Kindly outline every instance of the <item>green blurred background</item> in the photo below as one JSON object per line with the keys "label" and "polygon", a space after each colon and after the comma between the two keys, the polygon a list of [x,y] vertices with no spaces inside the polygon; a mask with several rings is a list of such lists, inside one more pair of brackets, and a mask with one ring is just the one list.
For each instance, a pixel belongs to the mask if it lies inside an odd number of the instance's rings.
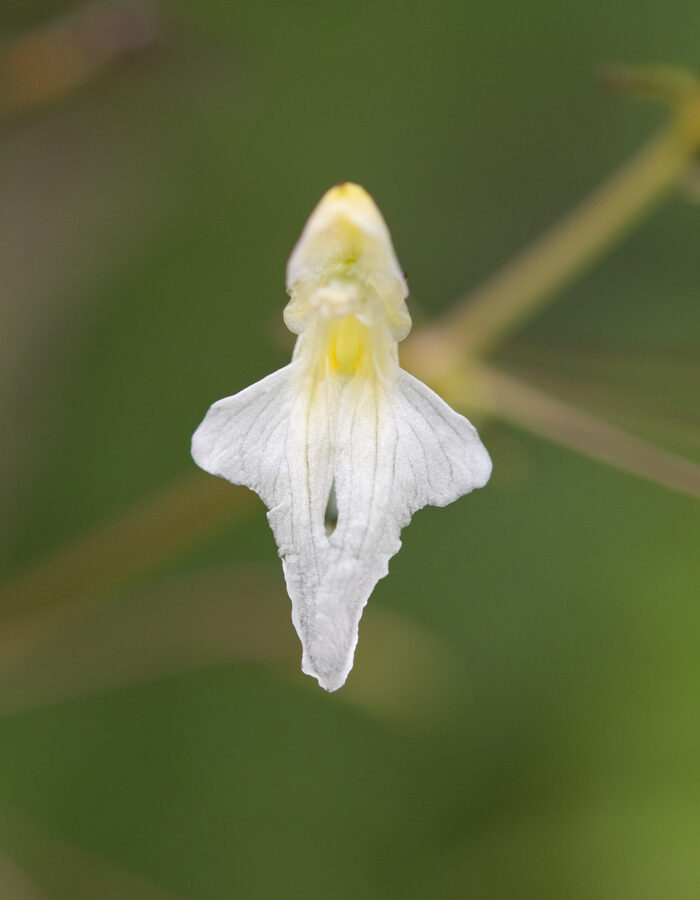
{"label": "green blurred background", "polygon": [[[275,549],[260,502],[139,580],[100,598],[0,672],[0,897],[66,898],[467,898],[475,900],[691,900],[700,896],[699,521],[696,502],[490,421],[478,423],[496,464],[490,486],[446,509],[419,512],[364,614],[355,668],[345,689],[329,696],[303,675]],[[0,82],[4,114],[0,127],[0,411],[2,418],[3,569],[13,578],[59,547],[193,472],[188,439],[210,403],[285,365],[292,345],[281,324],[285,261],[313,204],[333,182],[355,180],[375,195],[409,275],[414,322],[427,323],[585,196],[663,122],[664,110],[600,93],[592,73],[608,60],[695,65],[700,55],[700,9],[696,0],[421,2],[298,3],[173,0],[152,8],[140,3],[92,33],[93,45],[116,64],[42,102],[15,102],[18,78],[51,84],[54,70],[37,50]],[[508,370],[669,449],[699,460],[697,355],[700,211],[680,195],[664,204],[628,240],[499,351]],[[4,0],[0,27],[9,48],[76,9],[72,3]],[[56,57],[70,69],[70,55],[61,44]]]}

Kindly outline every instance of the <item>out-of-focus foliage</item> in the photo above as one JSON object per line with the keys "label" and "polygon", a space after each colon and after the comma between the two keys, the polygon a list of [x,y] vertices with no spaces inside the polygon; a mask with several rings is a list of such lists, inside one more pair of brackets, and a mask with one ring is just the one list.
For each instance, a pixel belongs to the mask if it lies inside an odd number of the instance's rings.
{"label": "out-of-focus foliage", "polygon": [[[0,633],[0,887],[22,899],[35,888],[50,897],[317,897],[617,900],[621,897],[692,899],[700,893],[698,763],[700,520],[695,502],[488,422],[483,432],[496,466],[490,487],[444,510],[423,510],[404,534],[404,547],[365,611],[355,669],[344,692],[329,697],[303,677],[271,536],[260,504],[135,583]],[[695,2],[553,2],[300,4],[195,2],[109,4],[130,22],[142,11],[146,40],[116,29],[76,31],[73,4],[9,0],[0,23],[13,66],[0,64],[0,305],[2,556],[8,578],[190,472],[189,436],[209,404],[285,363],[291,344],[281,325],[284,262],[313,203],[330,184],[349,178],[367,186],[385,213],[409,279],[415,323],[430,321],[588,192],[659,124],[663,112],[597,94],[590,73],[610,58],[695,64],[700,13]],[[668,201],[620,247],[498,351],[507,370],[669,449],[698,459],[699,209],[680,197]],[[78,53],[84,74],[47,93],[45,46]]]}

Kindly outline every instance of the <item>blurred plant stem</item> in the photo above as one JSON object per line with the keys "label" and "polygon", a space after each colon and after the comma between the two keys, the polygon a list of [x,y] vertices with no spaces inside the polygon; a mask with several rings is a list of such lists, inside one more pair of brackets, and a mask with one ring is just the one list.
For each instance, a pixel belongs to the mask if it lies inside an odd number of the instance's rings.
{"label": "blurred plant stem", "polygon": [[694,463],[657,447],[649,442],[630,434],[528,384],[486,365],[481,365],[474,371],[482,392],[488,399],[487,409],[490,413],[535,434],[545,437],[570,449],[681,493],[700,498],[700,467]]}
{"label": "blurred plant stem", "polygon": [[196,473],[66,546],[42,561],[0,595],[0,617],[5,623],[16,614],[68,601],[73,602],[84,600],[118,586],[144,571],[149,570],[205,536],[223,522],[252,505],[253,495],[245,489],[233,487],[215,479]]}
{"label": "blurred plant stem", "polygon": [[19,868],[5,852],[0,849],[0,889],[3,897],[10,897],[14,900],[50,900],[49,896],[38,887],[23,870]]}
{"label": "blurred plant stem", "polygon": [[[698,495],[700,468],[479,362],[481,358],[596,260],[649,212],[692,170],[700,144],[700,84],[689,76],[666,69],[617,68],[615,87],[659,95],[673,106],[673,116],[665,129],[557,226],[435,324],[410,337],[402,347],[402,359],[410,369],[466,410],[474,409],[508,421],[578,451],[684,493]],[[235,514],[252,507],[252,494],[198,475],[56,553],[0,595],[0,609],[5,617],[28,610],[89,598],[102,593],[161,563]]]}
{"label": "blurred plant stem", "polygon": [[19,36],[0,51],[0,114],[21,113],[56,101],[90,82],[124,59],[140,54],[154,45],[160,37],[160,26],[156,8],[149,0],[99,0],[81,6],[39,28]]}
{"label": "blurred plant stem", "polygon": [[[113,900],[118,897],[133,900],[179,900],[178,896],[143,877],[72,842],[58,837],[28,819],[23,812],[2,803],[0,807],[0,841],[6,850],[0,851],[0,896],[5,900],[47,900],[60,897],[76,900]],[[25,870],[35,873],[47,887],[47,894],[23,875]]]}
{"label": "blurred plant stem", "polygon": [[672,104],[673,113],[670,123],[631,159],[558,224],[431,326],[405,341],[403,357],[424,377],[434,382],[461,365],[465,358],[481,357],[491,351],[523,322],[538,312],[582,272],[619,241],[690,173],[700,149],[700,83],[685,73],[667,69],[615,67],[615,88],[651,94],[656,86],[656,96]]}
{"label": "blurred plant stem", "polygon": [[425,371],[426,365],[421,366],[420,357],[425,355],[427,363],[437,374],[456,365],[457,360],[488,354],[523,322],[534,315],[575,279],[577,275],[630,230],[644,213],[676,185],[688,166],[688,154],[674,134],[665,133],[654,140],[554,228],[490,279],[436,324],[417,334],[410,347],[411,360]]}
{"label": "blurred plant stem", "polygon": [[[99,605],[76,617],[71,606],[56,607],[47,623],[42,641],[37,640],[26,615],[24,636],[15,628],[12,644],[0,642],[0,716],[171,675],[219,665],[262,664],[287,676],[300,651],[284,617],[276,614],[290,605],[276,567],[242,567],[238,565],[197,570],[193,575],[171,575],[155,579],[120,598],[119,602]],[[454,711],[451,685],[455,685],[456,662],[448,644],[405,616],[379,607],[367,618],[359,655],[362,659],[361,674],[336,696],[367,714],[410,730],[425,731],[449,720]],[[295,677],[292,682],[301,689],[314,691],[310,682]],[[18,652],[23,646],[33,652]]]}

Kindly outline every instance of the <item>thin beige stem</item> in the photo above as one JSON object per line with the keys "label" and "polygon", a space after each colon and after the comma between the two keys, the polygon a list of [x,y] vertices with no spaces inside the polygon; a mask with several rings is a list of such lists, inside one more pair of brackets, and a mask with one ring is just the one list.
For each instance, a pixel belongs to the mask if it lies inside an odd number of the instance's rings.
{"label": "thin beige stem", "polygon": [[4,851],[0,848],[0,896],[10,898],[14,900],[50,900],[49,896],[19,867],[15,863]]}
{"label": "thin beige stem", "polygon": [[700,498],[700,465],[665,451],[602,420],[503,373],[491,367],[479,366],[477,376],[482,382],[483,394],[491,413],[520,427],[578,452],[686,495]]}
{"label": "thin beige stem", "polygon": [[[151,48],[160,38],[161,28],[154,4],[142,1],[126,4],[118,2],[96,2],[92,1],[37,28],[24,32],[3,47],[0,53],[0,116],[21,113],[54,102],[89,83],[120,62]],[[104,34],[110,34],[110,40],[105,40]]]}
{"label": "thin beige stem", "polygon": [[[152,883],[139,874],[130,871],[36,825],[17,810],[0,804],[0,840],[21,867],[40,874],[42,883],[48,885],[51,897],[68,897],[72,900],[106,900],[110,898],[124,898],[130,900],[179,900],[172,892]],[[36,893],[8,892],[1,893],[3,900],[39,900],[47,895]]]}
{"label": "thin beige stem", "polygon": [[402,354],[409,367],[427,376],[432,372],[437,376],[453,367],[456,360],[485,354],[543,306],[615,242],[620,240],[648,210],[672,189],[687,170],[692,152],[687,143],[679,138],[674,128],[662,132],[562,221],[462,301],[435,324],[406,341]]}
{"label": "thin beige stem", "polygon": [[84,536],[61,548],[0,594],[0,616],[5,621],[17,614],[63,603],[81,601],[122,584],[174,556],[177,552],[203,538],[214,528],[253,504],[253,494],[243,488],[236,488],[203,474],[197,473]]}
{"label": "thin beige stem", "polygon": [[[248,568],[231,566],[157,578],[113,604],[106,604],[83,611],[79,618],[71,618],[69,609],[62,607],[63,622],[57,622],[39,646],[26,644],[31,653],[15,654],[0,650],[0,716],[164,677],[216,665],[255,664],[271,667],[302,690],[319,691],[314,682],[299,671],[300,648],[287,613],[289,603],[277,566]],[[439,723],[454,712],[452,687],[456,682],[456,662],[439,638],[401,614],[378,608],[363,620],[363,638],[358,653],[359,664],[338,698],[386,721],[421,729]]]}

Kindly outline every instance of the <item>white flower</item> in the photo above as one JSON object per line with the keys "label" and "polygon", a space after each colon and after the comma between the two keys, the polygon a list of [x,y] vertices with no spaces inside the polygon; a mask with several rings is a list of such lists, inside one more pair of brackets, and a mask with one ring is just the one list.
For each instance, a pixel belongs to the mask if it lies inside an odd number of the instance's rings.
{"label": "white flower", "polygon": [[351,669],[361,613],[377,581],[388,573],[388,561],[401,548],[400,533],[416,510],[428,504],[441,507],[489,481],[492,463],[473,426],[398,365],[398,342],[407,336],[412,324],[405,303],[407,288],[386,224],[371,197],[358,185],[347,183],[328,190],[310,217],[287,265],[287,287],[291,298],[284,312],[285,323],[298,337],[291,363],[241,392],[214,403],[192,438],[192,457],[204,470],[255,490],[267,506],[292,603],[292,618],[303,647],[302,669],[329,692],[342,687]]}

